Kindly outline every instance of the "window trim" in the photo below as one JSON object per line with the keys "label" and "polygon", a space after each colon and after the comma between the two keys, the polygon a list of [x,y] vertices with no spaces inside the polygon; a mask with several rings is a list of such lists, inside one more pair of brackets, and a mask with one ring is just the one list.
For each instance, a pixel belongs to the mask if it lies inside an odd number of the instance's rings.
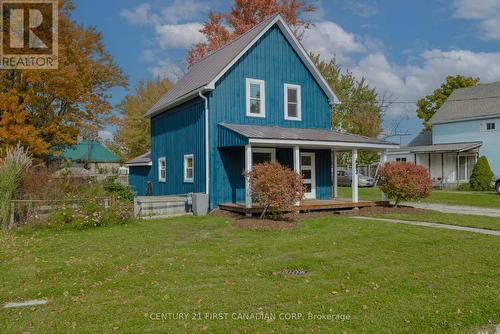
{"label": "window trim", "polygon": [[[265,101],[265,81],[263,80],[256,79],[250,78],[246,78],[246,116],[249,117],[266,118]],[[258,114],[254,114],[250,112],[250,105],[251,107],[250,99],[251,101],[250,94],[250,88],[252,84],[256,84],[260,86],[261,93],[260,102],[260,113]]]}
{"label": "window trim", "polygon": [[271,161],[272,163],[276,162],[276,149],[274,148],[253,148],[252,146],[252,168],[254,164],[253,159],[253,153],[267,153],[271,154]]}
{"label": "window trim", "polygon": [[[187,154],[185,155],[184,156],[184,183],[194,183],[194,154]],[[191,166],[192,172],[192,177],[190,178],[187,177],[188,166],[187,163],[188,159],[191,159],[192,161],[192,168]]]}
{"label": "window trim", "polygon": [[[299,85],[285,83],[284,86],[284,118],[285,120],[296,121],[300,121],[302,120],[301,105],[301,86]],[[289,88],[296,89],[297,93],[297,117],[292,117],[288,115],[288,90]]]}
{"label": "window trim", "polygon": [[[162,157],[158,158],[158,182],[162,182],[162,183],[166,182],[167,174],[167,164],[166,159],[165,157]],[[162,162],[164,162],[165,168],[165,177],[163,178],[161,177],[162,169]]]}

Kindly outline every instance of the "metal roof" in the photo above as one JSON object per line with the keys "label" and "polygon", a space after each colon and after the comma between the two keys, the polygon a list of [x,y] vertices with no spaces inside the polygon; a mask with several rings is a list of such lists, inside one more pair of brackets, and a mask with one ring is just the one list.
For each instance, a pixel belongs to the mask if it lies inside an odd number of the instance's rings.
{"label": "metal roof", "polygon": [[261,36],[275,24],[278,24],[282,32],[304,62],[326,94],[330,99],[332,103],[338,100],[333,92],[310,59],[308,54],[303,47],[297,40],[283,19],[280,14],[275,14],[238,37],[223,47],[215,51],[192,66],[187,74],[182,78],[147,112],[145,116],[152,117],[192,98],[198,95],[198,92],[212,90],[215,88],[215,83]]}
{"label": "metal roof", "polygon": [[152,164],[151,156],[151,152],[148,152],[131,160],[126,163],[126,166],[132,167],[135,166],[151,166]]}
{"label": "metal roof", "polygon": [[457,121],[472,119],[485,118],[500,116],[500,82],[485,84],[478,85],[474,87],[463,88],[455,90],[449,97],[443,105],[430,120],[431,124],[443,123]]}
{"label": "metal roof", "polygon": [[89,162],[119,162],[121,158],[119,158],[100,143],[96,141],[84,140],[75,145],[71,146],[64,149],[61,155],[61,158],[70,160],[74,161]]}
{"label": "metal roof", "polygon": [[286,140],[297,141],[308,141],[334,143],[370,144],[381,145],[391,145],[395,147],[400,146],[397,144],[375,138],[360,136],[321,129],[289,128],[274,126],[244,125],[230,124],[220,123],[220,125],[247,138],[252,139]]}

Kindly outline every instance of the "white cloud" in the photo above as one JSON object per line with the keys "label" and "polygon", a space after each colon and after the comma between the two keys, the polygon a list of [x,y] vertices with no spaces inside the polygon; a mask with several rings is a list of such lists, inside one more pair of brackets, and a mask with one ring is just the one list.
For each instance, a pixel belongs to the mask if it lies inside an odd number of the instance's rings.
{"label": "white cloud", "polygon": [[359,53],[366,51],[366,47],[361,42],[354,34],[346,32],[342,27],[335,23],[330,21],[323,21],[321,22],[315,23],[314,27],[306,31],[303,37],[303,43],[307,50],[315,53],[319,53],[324,59],[330,59],[336,56],[339,61],[343,62],[347,61],[350,54]]}
{"label": "white cloud", "polygon": [[203,25],[200,23],[188,23],[184,24],[169,24],[157,25],[155,29],[158,41],[162,49],[181,48],[188,48],[193,45],[197,43],[205,41],[205,36],[201,33],[199,31]]}
{"label": "white cloud", "polygon": [[478,22],[478,26],[481,31],[481,38],[491,40],[496,40],[500,39],[500,1],[496,0],[455,0],[453,5],[454,9],[453,16],[456,18],[474,20]]}
{"label": "white cloud", "polygon": [[138,25],[144,25],[151,24],[150,12],[151,8],[149,4],[143,3],[131,10],[122,10],[120,13],[121,16],[126,19],[129,24]]}
{"label": "white cloud", "polygon": [[169,6],[165,7],[161,10],[162,16],[166,23],[171,23],[175,24],[182,20],[191,19],[197,15],[201,13],[208,12],[209,8],[207,4],[193,0],[174,0]]}
{"label": "white cloud", "polygon": [[179,66],[168,59],[161,60],[157,60],[156,63],[148,68],[149,72],[154,76],[152,77],[158,78],[167,79],[173,82],[175,82],[181,78],[185,73],[183,69]]}
{"label": "white cloud", "polygon": [[[480,77],[482,82],[500,81],[500,53],[476,52],[468,50],[457,50],[445,51],[437,49],[423,51],[418,58],[421,65],[410,65],[400,66],[390,63],[383,54],[368,55],[359,62],[353,69],[355,76],[359,78],[363,77],[381,93],[387,92],[400,101],[408,101],[412,102],[430,93],[435,89],[445,80],[446,76],[459,74],[469,76]],[[415,107],[413,104],[403,105],[398,105],[393,106],[388,112],[389,117],[405,115],[414,116]]]}
{"label": "white cloud", "polygon": [[345,3],[345,7],[350,10],[356,15],[364,17],[368,17],[376,15],[378,12],[378,5],[374,2],[365,2],[357,0],[346,0]]}

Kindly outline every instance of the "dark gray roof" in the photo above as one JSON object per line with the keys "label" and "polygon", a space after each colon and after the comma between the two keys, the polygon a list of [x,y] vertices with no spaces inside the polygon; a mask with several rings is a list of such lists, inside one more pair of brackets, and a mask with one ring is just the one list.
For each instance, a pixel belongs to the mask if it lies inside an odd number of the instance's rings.
{"label": "dark gray roof", "polygon": [[268,18],[245,33],[241,35],[223,47],[215,51],[192,66],[187,74],[182,78],[147,112],[145,116],[152,117],[178,104],[186,101],[198,94],[202,90],[210,90],[215,88],[215,80],[229,68],[231,64],[235,61],[243,54],[247,47],[250,47],[257,39],[260,35],[272,27],[276,23],[313,75],[332,103],[338,100],[333,92],[316,67],[311,61],[307,52],[297,40],[279,13]]}
{"label": "dark gray roof", "polygon": [[327,130],[317,129],[295,128],[289,128],[274,126],[245,125],[229,124],[221,123],[220,125],[247,138],[254,139],[287,140],[317,141],[330,142],[336,142],[362,144],[369,144],[390,145],[399,146],[397,144],[375,138],[354,135]]}
{"label": "dark gray roof", "polygon": [[163,111],[170,104],[183,97],[191,94],[206,86],[240,53],[264,30],[271,21],[275,19],[277,15],[270,17],[247,32],[243,34],[222,48],[217,50],[191,67],[188,73],[175,84],[146,114],[146,116],[152,116],[159,112]]}
{"label": "dark gray roof", "polygon": [[152,161],[151,158],[151,152],[148,152],[131,160],[126,163],[127,166],[150,166]]}
{"label": "dark gray roof", "polygon": [[443,105],[430,120],[431,124],[457,121],[462,120],[493,117],[500,116],[500,82],[485,84],[478,85],[474,87],[464,88],[458,89],[454,91]]}
{"label": "dark gray roof", "polygon": [[415,137],[407,146],[419,146],[432,145],[432,132],[430,131],[423,131]]}

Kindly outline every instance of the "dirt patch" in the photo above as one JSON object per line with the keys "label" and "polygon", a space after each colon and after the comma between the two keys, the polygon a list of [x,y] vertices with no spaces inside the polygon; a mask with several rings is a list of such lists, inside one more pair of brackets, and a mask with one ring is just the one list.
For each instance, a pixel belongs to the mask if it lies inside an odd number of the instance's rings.
{"label": "dirt patch", "polygon": [[358,210],[338,211],[337,210],[336,214],[344,216],[366,216],[384,214],[420,214],[425,213],[430,211],[411,207],[402,206],[402,207],[395,208],[391,206],[378,206],[376,207],[372,207],[362,208]]}
{"label": "dirt patch", "polygon": [[278,221],[266,219],[247,218],[241,218],[235,221],[233,224],[234,227],[243,229],[262,230],[276,230],[280,231],[293,229],[297,227],[296,223],[288,221]]}

